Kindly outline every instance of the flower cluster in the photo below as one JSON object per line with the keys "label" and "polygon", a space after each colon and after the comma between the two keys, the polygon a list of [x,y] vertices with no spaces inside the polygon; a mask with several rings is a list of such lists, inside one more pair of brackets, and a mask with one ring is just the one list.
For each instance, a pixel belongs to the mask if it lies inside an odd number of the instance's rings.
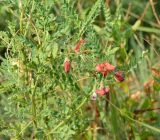
{"label": "flower cluster", "polygon": [[[98,64],[96,65],[95,70],[99,73],[101,73],[104,78],[110,73],[114,73],[114,77],[116,80],[116,81],[120,82],[124,81],[125,77],[124,78],[124,73],[121,71],[117,70],[115,66],[114,66],[108,62],[104,62],[100,64]],[[97,96],[97,94],[101,95],[102,96],[108,94],[110,90],[109,87],[106,87],[102,86],[98,89],[96,89],[92,96],[92,99],[95,100]],[[67,73],[69,73],[71,68],[71,64],[69,59],[67,57],[64,62],[64,71]],[[74,49],[75,53],[78,53],[80,51],[81,45],[83,45],[85,42],[85,40],[81,38],[76,45]]]}
{"label": "flower cluster", "polygon": [[96,67],[96,71],[102,74],[104,78],[106,77],[108,73],[113,72],[114,72],[114,76],[116,80],[116,81],[120,82],[124,81],[125,77],[123,72],[116,69],[116,67],[107,62],[103,62],[105,63],[97,64]]}
{"label": "flower cluster", "polygon": [[[123,72],[116,69],[116,67],[107,62],[102,62],[104,63],[98,64],[96,66],[96,70],[97,72],[102,74],[104,78],[109,74],[107,73],[114,72],[114,77],[116,80],[116,81],[120,82],[124,81],[125,77],[124,78],[124,74]],[[92,100],[94,95],[94,98],[95,96],[96,98],[95,93],[101,95],[101,96],[105,95],[109,93],[110,89],[107,87],[102,86],[100,89],[96,89],[94,93],[92,95]],[[94,99],[95,101],[95,98]]]}

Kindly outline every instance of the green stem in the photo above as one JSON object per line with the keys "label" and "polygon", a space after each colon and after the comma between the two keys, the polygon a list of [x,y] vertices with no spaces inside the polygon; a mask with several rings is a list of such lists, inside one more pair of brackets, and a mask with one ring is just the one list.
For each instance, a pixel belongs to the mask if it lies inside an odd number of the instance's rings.
{"label": "green stem", "polygon": [[19,4],[20,16],[20,30],[21,34],[23,30],[23,16],[24,14],[22,4],[22,0],[19,0]]}
{"label": "green stem", "polygon": [[35,92],[32,93],[32,99],[31,97],[32,103],[32,114],[34,126],[37,128],[36,117],[36,109],[35,96]]}
{"label": "green stem", "polygon": [[36,110],[36,103],[35,99],[36,93],[35,95],[36,91],[37,84],[39,77],[37,77],[36,81],[32,90],[32,94],[31,98],[32,104],[31,109],[32,107],[32,115],[33,119],[32,117],[35,128],[37,128],[37,124],[36,117],[37,117]]}
{"label": "green stem", "polygon": [[138,124],[147,128],[153,131],[155,131],[159,133],[160,133],[160,129],[157,128],[149,125],[147,124],[134,119],[126,114],[126,113],[121,110],[115,105],[110,101],[108,100],[109,103],[118,111],[119,111],[120,114],[133,122],[138,123]]}
{"label": "green stem", "polygon": [[56,130],[61,126],[67,121],[71,118],[74,116],[72,115],[75,115],[77,111],[79,111],[83,105],[84,105],[87,100],[87,98],[84,98],[84,99],[81,103],[76,109],[76,110],[71,113],[71,115],[68,115],[65,120],[61,121],[52,131],[47,134],[47,135],[51,135],[49,134],[54,133],[55,129]]}

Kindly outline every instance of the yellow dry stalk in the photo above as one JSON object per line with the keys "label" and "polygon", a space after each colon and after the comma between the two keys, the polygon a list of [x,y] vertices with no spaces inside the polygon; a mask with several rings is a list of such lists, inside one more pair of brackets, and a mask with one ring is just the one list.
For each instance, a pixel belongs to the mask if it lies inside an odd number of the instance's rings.
{"label": "yellow dry stalk", "polygon": [[14,66],[16,66],[18,68],[17,71],[18,74],[20,78],[21,78],[26,75],[27,75],[28,79],[28,84],[31,85],[32,84],[32,80],[33,74],[32,76],[32,71],[27,71],[26,67],[23,62],[23,61],[18,59],[14,59],[11,61],[11,65]]}
{"label": "yellow dry stalk", "polygon": [[13,66],[17,66],[19,75],[21,78],[25,73],[25,67],[22,61],[23,60],[13,59],[11,62],[12,67]]}

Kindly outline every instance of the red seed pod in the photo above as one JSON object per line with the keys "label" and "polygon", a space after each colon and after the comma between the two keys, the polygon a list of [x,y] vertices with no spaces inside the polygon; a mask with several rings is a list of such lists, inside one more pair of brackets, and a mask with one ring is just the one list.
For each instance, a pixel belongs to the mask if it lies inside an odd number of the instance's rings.
{"label": "red seed pod", "polygon": [[105,95],[109,93],[110,89],[108,88],[102,87],[104,88],[98,89],[95,91],[96,93],[101,95],[101,96]]}
{"label": "red seed pod", "polygon": [[125,76],[123,72],[121,71],[116,71],[114,75],[114,76],[116,80],[116,81],[121,82],[125,80]]}
{"label": "red seed pod", "polygon": [[65,58],[64,65],[64,71],[67,73],[69,73],[71,67],[70,60],[67,58]]}

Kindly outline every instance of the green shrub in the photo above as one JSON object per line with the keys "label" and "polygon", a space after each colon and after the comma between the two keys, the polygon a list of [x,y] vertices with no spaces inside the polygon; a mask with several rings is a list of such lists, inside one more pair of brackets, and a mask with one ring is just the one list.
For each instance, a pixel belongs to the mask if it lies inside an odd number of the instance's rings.
{"label": "green shrub", "polygon": [[[2,60],[0,71],[2,81],[0,87],[0,97],[1,103],[0,114],[0,136],[5,139],[58,139],[56,140],[65,139],[94,139],[100,135],[109,139],[127,139],[132,129],[136,135],[138,133],[137,126],[133,126],[133,123],[137,123],[147,128],[143,131],[150,129],[157,131],[160,130],[146,124],[133,119],[133,114],[128,110],[127,103],[124,103],[127,97],[120,95],[124,93],[123,88],[125,83],[117,83],[114,79],[114,72],[110,72],[105,78],[95,70],[96,65],[107,61],[121,70],[127,75],[137,64],[142,59],[140,55],[138,61],[126,60],[131,58],[124,47],[127,45],[128,40],[133,34],[131,27],[123,20],[123,17],[121,5],[115,5],[116,9],[112,15],[109,8],[103,0],[98,0],[94,3],[86,2],[91,8],[82,7],[75,1],[66,0],[52,1],[29,1],[25,0],[13,1],[8,0],[5,4],[9,5],[8,9],[13,15],[13,19],[8,24],[8,29],[4,32],[0,31],[0,43],[2,48],[6,48],[5,58],[1,58]],[[90,96],[102,85],[110,87],[110,93],[105,96],[98,96],[96,101],[92,101]],[[69,72],[64,72],[64,62],[66,58],[70,60],[71,68]],[[73,51],[81,39],[85,39],[85,43],[81,43],[78,52]],[[95,126],[97,133],[93,132]]]}

